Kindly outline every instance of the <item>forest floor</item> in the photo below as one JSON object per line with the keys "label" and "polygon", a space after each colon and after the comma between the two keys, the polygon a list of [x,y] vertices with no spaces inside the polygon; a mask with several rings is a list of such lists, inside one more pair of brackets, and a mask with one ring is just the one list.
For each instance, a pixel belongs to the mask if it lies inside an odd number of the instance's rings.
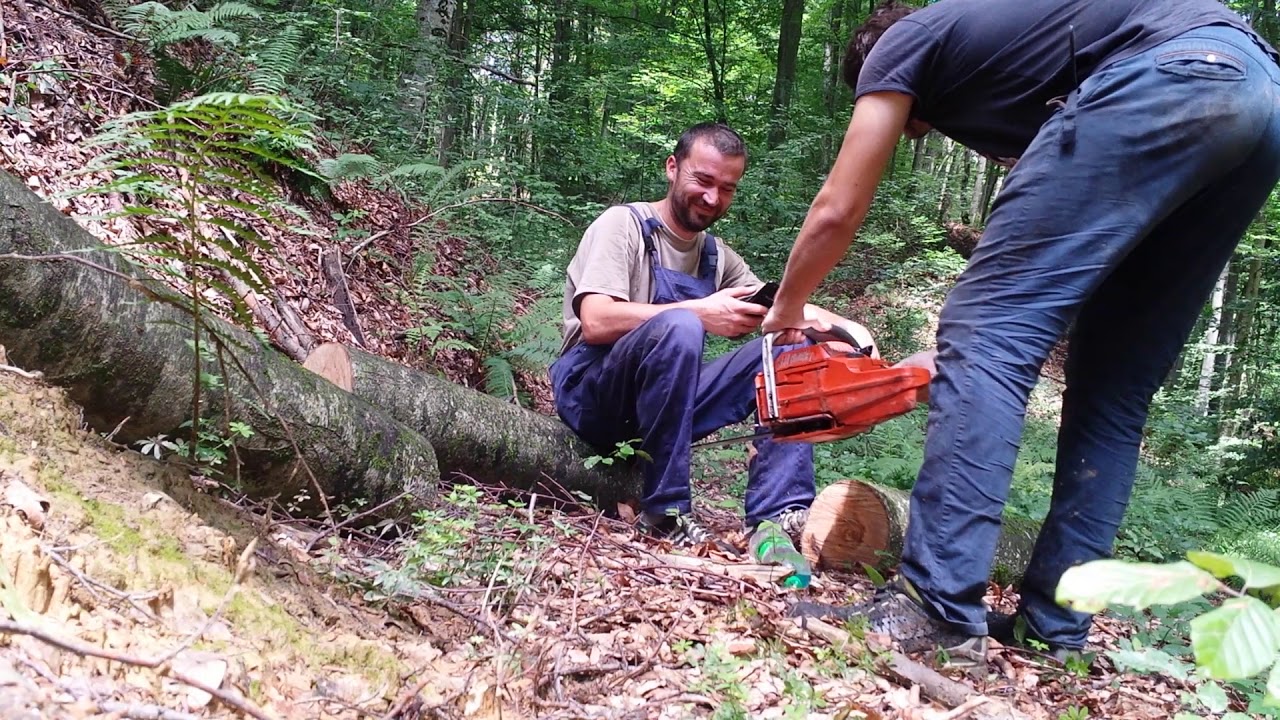
{"label": "forest floor", "polygon": [[[393,526],[381,538],[362,533],[329,534],[324,524],[209,490],[173,463],[162,463],[83,428],[77,408],[43,382],[0,371],[0,630],[0,716],[8,718],[178,718],[242,716],[281,718],[680,718],[684,717],[957,718],[912,686],[895,684],[877,674],[877,654],[866,650],[841,651],[794,625],[784,612],[795,594],[769,582],[719,575],[709,552],[687,553],[705,565],[684,568],[665,545],[641,536],[623,520],[530,497],[505,499],[461,487],[437,513],[420,518],[412,538]],[[1156,718],[1173,716],[1180,704],[1180,684],[1151,678],[1126,679],[1123,689],[1104,656],[1090,670],[1052,668],[1030,653],[994,646],[984,676],[954,676],[987,697],[1016,705],[1027,717],[1057,719],[1074,707],[1089,709],[1088,717]],[[818,575],[806,598],[845,603],[871,590],[864,576]],[[702,505],[730,539],[744,545],[735,515],[704,495]],[[1113,647],[1125,629],[1108,619],[1095,624],[1095,647]],[[1015,598],[994,588],[988,601],[1006,608]]]}

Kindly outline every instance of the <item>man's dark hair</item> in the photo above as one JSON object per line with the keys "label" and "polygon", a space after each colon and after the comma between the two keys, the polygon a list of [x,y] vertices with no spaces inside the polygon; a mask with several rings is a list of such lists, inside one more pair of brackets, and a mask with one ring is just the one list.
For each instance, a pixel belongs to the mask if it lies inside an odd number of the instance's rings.
{"label": "man's dark hair", "polygon": [[747,157],[747,151],[745,143],[740,135],[726,124],[719,122],[703,122],[690,127],[682,133],[677,142],[673,154],[677,162],[681,161],[687,157],[694,143],[700,141],[708,143],[724,156],[729,157]]}
{"label": "man's dark hair", "polygon": [[918,9],[894,0],[886,0],[870,12],[867,21],[853,32],[847,45],[842,65],[842,76],[845,83],[856,93],[858,78],[867,57],[878,40],[894,23]]}

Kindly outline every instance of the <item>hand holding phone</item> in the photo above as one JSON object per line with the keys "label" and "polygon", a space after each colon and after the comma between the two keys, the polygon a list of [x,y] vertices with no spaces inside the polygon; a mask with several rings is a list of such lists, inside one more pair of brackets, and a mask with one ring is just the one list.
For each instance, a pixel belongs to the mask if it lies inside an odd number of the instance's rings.
{"label": "hand holding phone", "polygon": [[741,299],[744,302],[756,304],[769,308],[772,307],[779,284],[776,282],[768,282],[752,294]]}

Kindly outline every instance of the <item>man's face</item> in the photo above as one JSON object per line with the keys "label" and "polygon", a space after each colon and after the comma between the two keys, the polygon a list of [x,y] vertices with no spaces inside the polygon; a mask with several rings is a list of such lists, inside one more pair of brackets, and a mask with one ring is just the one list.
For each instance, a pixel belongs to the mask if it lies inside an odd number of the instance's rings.
{"label": "man's face", "polygon": [[739,182],[745,170],[746,157],[725,156],[710,144],[702,141],[695,141],[685,159],[678,162],[671,156],[667,158],[666,173],[670,184],[667,196],[674,219],[686,230],[694,232],[705,230],[728,211]]}

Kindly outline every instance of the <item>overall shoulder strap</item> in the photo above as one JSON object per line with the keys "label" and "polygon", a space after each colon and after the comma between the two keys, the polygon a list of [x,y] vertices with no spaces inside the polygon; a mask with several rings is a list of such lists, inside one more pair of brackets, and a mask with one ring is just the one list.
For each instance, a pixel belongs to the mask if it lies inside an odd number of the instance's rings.
{"label": "overall shoulder strap", "polygon": [[646,252],[652,253],[656,251],[656,247],[653,239],[653,235],[660,226],[660,221],[656,218],[652,217],[646,218],[630,203],[625,206],[630,211],[640,225],[642,233],[642,237]]}
{"label": "overall shoulder strap", "polygon": [[719,252],[717,238],[709,232],[705,234],[702,252],[699,263],[699,274],[700,278],[714,282],[717,276]]}

